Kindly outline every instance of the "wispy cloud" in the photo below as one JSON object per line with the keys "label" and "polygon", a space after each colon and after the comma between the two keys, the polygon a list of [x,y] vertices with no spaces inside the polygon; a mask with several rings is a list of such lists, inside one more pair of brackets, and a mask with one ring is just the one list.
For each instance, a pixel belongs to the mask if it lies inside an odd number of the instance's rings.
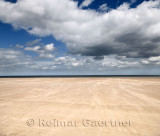
{"label": "wispy cloud", "polygon": [[131,4],[135,3],[136,2],[138,1],[136,0],[131,0]]}
{"label": "wispy cloud", "polygon": [[19,44],[16,44],[15,47],[18,48],[24,48],[24,46]]}
{"label": "wispy cloud", "polygon": [[80,8],[87,7],[95,0],[84,0],[80,6]]}
{"label": "wispy cloud", "polygon": [[35,39],[35,40],[27,42],[25,45],[27,46],[31,46],[37,44],[42,40],[40,39]]}
{"label": "wispy cloud", "polygon": [[106,11],[110,8],[106,5],[108,4],[101,4],[103,5],[99,6],[99,10],[104,11]]}

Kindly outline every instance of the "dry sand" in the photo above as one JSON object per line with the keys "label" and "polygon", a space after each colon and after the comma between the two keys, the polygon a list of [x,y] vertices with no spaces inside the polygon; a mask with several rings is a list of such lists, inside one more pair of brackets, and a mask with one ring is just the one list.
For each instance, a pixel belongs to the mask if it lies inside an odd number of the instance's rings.
{"label": "dry sand", "polygon": [[[126,77],[120,78],[115,78],[10,78],[0,79],[0,136],[160,136],[160,78],[153,77],[147,78],[130,78]],[[65,127],[61,123],[65,123]]]}

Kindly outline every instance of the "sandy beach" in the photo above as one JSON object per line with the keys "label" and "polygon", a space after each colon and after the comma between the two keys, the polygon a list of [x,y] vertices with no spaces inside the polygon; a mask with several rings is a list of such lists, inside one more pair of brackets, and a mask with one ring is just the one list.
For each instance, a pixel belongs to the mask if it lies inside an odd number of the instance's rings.
{"label": "sandy beach", "polygon": [[160,136],[160,77],[116,77],[100,78],[95,78],[0,78],[0,136]]}

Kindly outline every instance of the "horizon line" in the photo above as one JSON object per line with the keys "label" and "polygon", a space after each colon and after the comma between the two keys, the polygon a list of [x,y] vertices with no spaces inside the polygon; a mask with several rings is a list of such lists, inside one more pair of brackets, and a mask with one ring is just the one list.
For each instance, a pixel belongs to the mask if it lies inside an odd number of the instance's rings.
{"label": "horizon line", "polygon": [[29,77],[27,78],[31,77],[29,78],[38,77],[160,77],[160,75],[5,75],[1,76],[0,74],[0,78],[22,78],[27,77],[25,78]]}

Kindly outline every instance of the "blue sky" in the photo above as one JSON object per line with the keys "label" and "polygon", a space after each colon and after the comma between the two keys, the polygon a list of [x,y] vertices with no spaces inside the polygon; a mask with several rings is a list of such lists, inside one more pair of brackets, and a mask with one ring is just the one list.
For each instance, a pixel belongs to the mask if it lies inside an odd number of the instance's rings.
{"label": "blue sky", "polygon": [[63,1],[53,0],[48,1],[42,0],[41,2],[38,0],[33,1],[31,0],[0,0],[0,75],[68,75],[72,74],[81,75],[99,74],[106,75],[160,75],[160,19],[156,17],[160,15],[160,1],[156,0],[155,1],[133,0],[118,0],[114,1],[108,0],[61,0]]}

